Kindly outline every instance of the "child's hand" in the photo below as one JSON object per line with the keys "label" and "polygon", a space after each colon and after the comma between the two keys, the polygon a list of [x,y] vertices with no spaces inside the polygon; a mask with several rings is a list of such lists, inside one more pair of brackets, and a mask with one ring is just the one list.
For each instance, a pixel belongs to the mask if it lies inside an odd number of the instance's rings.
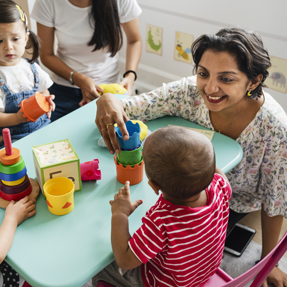
{"label": "child's hand", "polygon": [[11,218],[16,221],[17,225],[21,223],[26,219],[31,217],[36,214],[35,205],[36,200],[34,199],[29,201],[28,196],[25,197],[16,203],[12,200],[6,208],[5,217]]}
{"label": "child's hand", "polygon": [[144,202],[141,199],[137,200],[133,203],[131,203],[130,196],[129,181],[126,181],[124,188],[120,188],[119,192],[115,194],[114,199],[109,202],[111,206],[112,214],[119,213],[123,213],[128,216],[140,205]]}
{"label": "child's hand", "polygon": [[48,119],[50,119],[52,111],[55,111],[55,106],[56,106],[54,102],[52,101],[55,99],[55,95],[44,95],[49,103],[50,105],[50,109],[48,113],[47,114]]}
{"label": "child's hand", "polygon": [[27,117],[24,117],[24,113],[23,112],[19,110],[16,114],[15,112],[15,115],[17,119],[18,124],[24,123],[28,121]]}

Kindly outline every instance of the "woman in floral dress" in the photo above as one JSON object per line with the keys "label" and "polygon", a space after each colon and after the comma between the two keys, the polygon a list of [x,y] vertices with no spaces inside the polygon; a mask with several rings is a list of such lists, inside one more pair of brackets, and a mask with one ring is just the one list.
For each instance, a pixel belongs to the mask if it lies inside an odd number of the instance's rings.
{"label": "woman in floral dress", "polygon": [[[125,139],[129,138],[124,123],[128,118],[146,121],[167,115],[181,117],[232,138],[240,144],[243,150],[243,159],[236,167],[226,174],[231,184],[233,193],[230,202],[230,211],[229,228],[251,211],[261,210],[262,226],[262,258],[268,254],[277,244],[284,216],[287,219],[287,193],[286,189],[287,159],[287,117],[281,106],[267,93],[263,91],[264,82],[268,74],[267,70],[271,65],[268,53],[264,48],[260,37],[255,33],[236,28],[220,30],[216,35],[203,35],[196,40],[192,47],[192,53],[195,66],[196,76],[189,77],[166,84],[154,91],[120,101],[116,99],[110,94],[103,95],[97,102],[97,110],[96,123],[111,153],[120,151],[114,131],[111,124],[117,123]],[[287,275],[276,266],[262,286],[267,287],[267,282],[272,283],[277,287],[287,286]]]}

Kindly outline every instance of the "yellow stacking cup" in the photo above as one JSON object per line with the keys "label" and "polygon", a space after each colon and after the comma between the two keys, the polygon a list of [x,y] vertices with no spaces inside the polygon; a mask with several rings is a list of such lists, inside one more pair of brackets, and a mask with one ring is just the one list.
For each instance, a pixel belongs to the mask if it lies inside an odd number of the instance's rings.
{"label": "yellow stacking cup", "polygon": [[47,201],[48,209],[52,214],[59,215],[63,215],[67,214],[73,210],[74,206],[74,184],[72,180],[68,178],[64,177],[57,177],[49,180],[45,183],[43,188],[45,196]]}

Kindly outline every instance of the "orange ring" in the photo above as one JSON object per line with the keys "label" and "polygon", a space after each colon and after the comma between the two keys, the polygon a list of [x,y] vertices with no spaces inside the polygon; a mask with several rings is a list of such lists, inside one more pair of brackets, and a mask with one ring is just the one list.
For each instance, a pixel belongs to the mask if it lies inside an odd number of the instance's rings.
{"label": "orange ring", "polygon": [[3,165],[12,165],[17,163],[20,159],[20,150],[16,148],[13,147],[13,154],[11,155],[6,155],[6,151],[5,148],[0,151],[0,160]]}

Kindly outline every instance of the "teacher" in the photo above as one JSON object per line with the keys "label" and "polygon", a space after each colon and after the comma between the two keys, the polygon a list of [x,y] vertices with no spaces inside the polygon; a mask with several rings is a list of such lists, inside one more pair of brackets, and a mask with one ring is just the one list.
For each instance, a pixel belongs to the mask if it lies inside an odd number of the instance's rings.
{"label": "teacher", "polygon": [[[181,117],[200,125],[223,134],[237,141],[243,149],[243,159],[236,167],[226,174],[232,187],[232,196],[230,200],[230,209],[229,228],[246,215],[251,212],[261,209],[262,227],[262,258],[266,256],[277,244],[284,217],[287,218],[287,197],[286,184],[287,162],[287,117],[281,106],[267,93],[263,91],[264,81],[268,75],[268,69],[271,65],[268,53],[264,48],[261,39],[256,33],[237,28],[221,29],[216,35],[203,35],[193,42],[192,53],[195,66],[196,76],[186,78],[167,84],[151,92],[120,101],[110,94],[103,95],[97,102],[97,110],[96,123],[111,153],[120,151],[113,128],[110,124],[117,123],[125,139],[129,138],[124,123],[128,118],[146,121],[167,115]],[[277,287],[287,286],[287,275],[276,266],[269,275],[263,286],[267,287],[267,282],[272,283]]]}
{"label": "teacher", "polygon": [[[131,95],[133,84],[137,77],[136,70],[141,56],[142,42],[137,18],[141,13],[141,9],[135,0],[36,0],[31,16],[37,21],[37,31],[42,44],[40,55],[42,63],[53,72],[51,77],[54,82],[53,86],[49,89],[50,93],[55,94],[56,109],[51,118],[52,122],[98,97],[103,90],[98,85],[120,82],[118,63],[119,59],[118,52],[123,44],[122,27],[127,39],[126,54],[126,70],[120,84],[127,88],[129,95]],[[54,38],[56,34],[57,44],[56,55],[54,51]]]}

